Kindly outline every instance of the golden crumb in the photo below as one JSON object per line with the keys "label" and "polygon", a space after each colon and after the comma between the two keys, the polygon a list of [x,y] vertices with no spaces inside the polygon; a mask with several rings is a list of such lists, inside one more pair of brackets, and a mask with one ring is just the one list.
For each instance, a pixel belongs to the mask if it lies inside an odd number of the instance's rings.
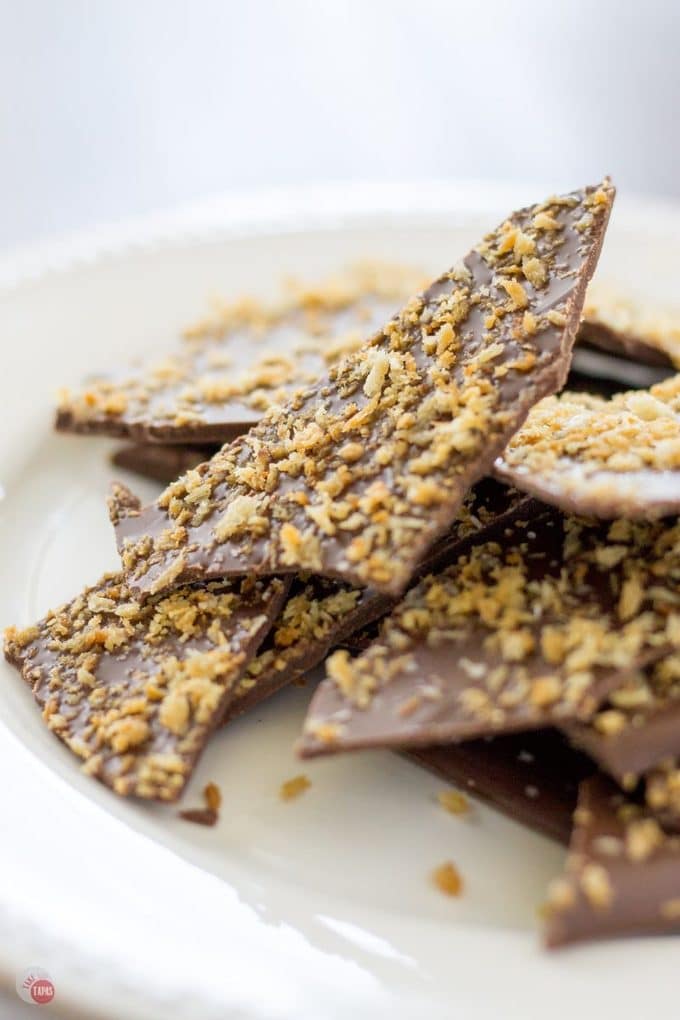
{"label": "golden crumb", "polygon": [[438,803],[449,813],[456,815],[461,815],[469,813],[470,809],[470,802],[466,796],[453,788],[439,792],[437,796]]}
{"label": "golden crumb", "polygon": [[661,905],[660,910],[662,917],[668,920],[676,921],[680,920],[680,897],[675,897],[664,901]]}
{"label": "golden crumb", "polygon": [[433,870],[431,878],[435,886],[444,894],[451,897],[457,897],[461,895],[463,888],[463,879],[453,863],[449,861],[442,864]]}
{"label": "golden crumb", "polygon": [[[186,579],[216,569],[219,561],[262,572],[298,568],[396,595],[405,588],[420,554],[451,520],[484,461],[505,447],[520,406],[518,392],[525,388],[537,394],[552,387],[556,368],[566,358],[577,324],[575,315],[563,315],[579,297],[605,224],[606,210],[601,207],[591,229],[566,248],[559,234],[582,214],[589,188],[562,199],[555,198],[511,215],[509,228],[498,227],[470,252],[464,263],[449,270],[425,290],[410,298],[382,327],[330,368],[271,406],[271,411],[197,470],[177,479],[127,530],[126,564],[139,590],[176,583],[175,565],[181,563],[155,540],[167,524],[186,528]],[[267,384],[291,370],[287,361],[268,362]],[[613,190],[607,181],[602,186],[613,200]]]}
{"label": "golden crumb", "polygon": [[207,808],[218,813],[222,800],[221,792],[219,786],[213,782],[209,782],[204,788],[203,793],[204,800]]}
{"label": "golden crumb", "polygon": [[581,888],[590,904],[597,909],[606,910],[611,906],[614,894],[608,872],[603,866],[595,863],[589,863],[584,866],[580,876],[580,882]]}
{"label": "golden crumb", "polygon": [[311,782],[305,774],[300,774],[281,784],[279,791],[280,800],[287,801],[298,798],[302,794],[311,786]]}

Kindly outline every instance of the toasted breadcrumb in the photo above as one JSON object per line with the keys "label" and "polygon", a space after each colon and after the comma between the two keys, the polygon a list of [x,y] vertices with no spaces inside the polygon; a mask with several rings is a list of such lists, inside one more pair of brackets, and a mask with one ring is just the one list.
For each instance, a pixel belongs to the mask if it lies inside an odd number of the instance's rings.
{"label": "toasted breadcrumb", "polygon": [[463,888],[463,881],[459,872],[453,863],[449,861],[442,864],[433,870],[431,878],[435,886],[444,894],[451,897],[457,897],[461,895]]}
{"label": "toasted breadcrumb", "polygon": [[459,791],[452,789],[439,792],[437,798],[440,805],[449,813],[456,815],[461,815],[469,813],[470,809],[470,803],[467,797]]}
{"label": "toasted breadcrumb", "polygon": [[286,801],[298,798],[301,795],[311,786],[311,780],[304,774],[300,774],[282,783],[278,793],[281,800]]}

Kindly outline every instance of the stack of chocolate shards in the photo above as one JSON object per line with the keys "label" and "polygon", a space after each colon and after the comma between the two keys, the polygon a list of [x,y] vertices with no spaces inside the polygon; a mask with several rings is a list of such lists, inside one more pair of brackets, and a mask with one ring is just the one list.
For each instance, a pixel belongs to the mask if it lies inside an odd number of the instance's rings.
{"label": "stack of chocolate shards", "polygon": [[[170,484],[147,508],[125,486],[116,485],[109,505],[123,567],[28,629],[7,631],[5,652],[31,685],[49,728],[83,761],[83,768],[123,795],[174,801],[181,793],[211,732],[327,658],[326,675],[313,698],[298,749],[304,757],[367,747],[391,747],[571,847],[566,876],[549,890],[548,942],[553,945],[601,934],[668,929],[680,916],[671,884],[680,873],[674,828],[680,825],[680,744],[674,726],[680,635],[680,538],[674,518],[680,508],[680,384],[661,380],[677,362],[674,326],[597,297],[584,304],[615,194],[605,182],[519,210],[415,298],[414,272],[366,266],[317,288],[295,287],[284,301],[267,307],[248,299],[226,307],[187,332],[182,350],[151,366],[98,379],[61,400],[58,429],[123,436],[132,442],[115,456],[118,465]],[[571,392],[559,393],[567,380],[577,333],[581,347]]]}

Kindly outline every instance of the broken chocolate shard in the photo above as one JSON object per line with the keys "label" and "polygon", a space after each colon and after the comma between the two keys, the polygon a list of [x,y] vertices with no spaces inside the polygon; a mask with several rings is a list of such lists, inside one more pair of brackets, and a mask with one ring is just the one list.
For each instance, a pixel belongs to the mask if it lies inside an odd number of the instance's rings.
{"label": "broken chocolate shard", "polygon": [[323,660],[330,648],[342,642],[349,635],[385,612],[390,604],[386,597],[367,589],[355,589],[321,577],[294,581],[286,601],[257,656],[252,659],[243,677],[236,686],[222,723],[227,724],[288,684],[297,680]]}
{"label": "broken chocolate shard", "polygon": [[616,394],[608,400],[586,394],[566,393],[545,399],[533,409],[524,425],[511,440],[494,469],[498,478],[567,512],[612,519],[618,517],[650,519],[680,512],[680,373],[646,391],[640,390]]}
{"label": "broken chocolate shard", "polygon": [[554,730],[545,730],[467,742],[414,749],[405,753],[406,757],[432,772],[440,778],[457,786],[524,825],[563,844],[568,844],[572,828],[572,817],[576,802],[579,782],[594,771],[593,763],[585,756],[572,749],[562,736]]}
{"label": "broken chocolate shard", "polygon": [[603,397],[608,398],[623,390],[648,388],[667,379],[670,373],[668,370],[641,364],[621,358],[595,351],[583,346],[577,346],[574,351],[566,387],[569,391],[590,392]]}
{"label": "broken chocolate shard", "polygon": [[67,604],[49,612],[37,625],[21,630],[10,628],[5,632],[5,655],[30,685],[48,728],[83,762],[83,770],[123,796],[173,801],[180,795],[235,686],[265,636],[285,597],[287,584],[280,579],[211,583],[202,588],[184,588],[140,606],[120,575],[107,575]]}
{"label": "broken chocolate shard", "polygon": [[547,946],[554,947],[592,939],[641,934],[665,933],[680,929],[680,838],[665,833],[655,818],[639,804],[627,799],[613,783],[600,775],[585,779],[580,788],[565,874],[551,884],[548,894],[545,935]]}
{"label": "broken chocolate shard", "polygon": [[162,484],[168,484],[211,457],[217,450],[214,446],[191,446],[150,444],[129,444],[116,450],[111,457],[111,462],[115,466]]}
{"label": "broken chocolate shard", "polygon": [[[347,644],[357,632],[363,633],[395,606],[396,600],[369,589],[358,589],[319,577],[295,580],[287,600],[257,656],[251,661],[228,706],[223,722],[228,723],[289,683],[294,682],[321,662],[331,648]],[[489,528],[525,513],[535,504],[533,500],[489,478],[482,481],[469,493],[453,526],[430,550],[419,566],[417,575],[421,576],[448,563]]]}
{"label": "broken chocolate shard", "polygon": [[309,571],[393,595],[402,593],[427,549],[450,527],[469,488],[485,474],[532,407],[543,396],[560,388],[565,378],[587,283],[598,257],[614,193],[609,182],[516,212],[462,261],[404,307],[384,328],[312,386],[269,414],[253,429],[165,490],[154,504],[128,518],[118,513],[117,538],[129,584],[140,593],[160,591],[183,582],[237,574]]}
{"label": "broken chocolate shard", "polygon": [[223,443],[231,440],[259,421],[265,411],[316,379],[325,368],[362,343],[404,300],[424,283],[423,273],[405,266],[362,263],[315,285],[290,282],[284,299],[267,303],[251,297],[217,307],[214,314],[186,331],[181,346],[156,361],[88,380],[78,392],[63,393],[55,422],[58,430],[72,432],[124,436],[141,443]]}
{"label": "broken chocolate shard", "polygon": [[676,653],[664,657],[653,665],[628,677],[622,686],[611,692],[607,700],[588,723],[570,725],[565,731],[575,746],[584,750],[607,772],[626,788],[632,788],[640,776],[669,758],[680,755],[680,655]]}
{"label": "broken chocolate shard", "polygon": [[652,366],[680,368],[680,311],[662,307],[658,303],[631,297],[597,281],[590,286],[587,294],[579,336],[579,341],[618,355],[624,355],[632,361]]}
{"label": "broken chocolate shard", "polygon": [[354,660],[339,650],[327,662],[327,677],[316,690],[298,747],[303,757],[359,748],[421,746],[566,723],[591,716],[606,696],[632,671],[663,656],[677,642],[680,617],[677,610],[680,545],[675,529],[662,522],[637,524],[619,520],[613,524],[569,518],[547,508],[534,519],[491,530],[450,568],[428,577],[410,591],[383,623],[377,640]]}
{"label": "broken chocolate shard", "polygon": [[184,810],[179,812],[179,817],[186,821],[196,824],[208,827],[214,827],[218,821],[218,814],[214,809],[206,808],[197,808]]}

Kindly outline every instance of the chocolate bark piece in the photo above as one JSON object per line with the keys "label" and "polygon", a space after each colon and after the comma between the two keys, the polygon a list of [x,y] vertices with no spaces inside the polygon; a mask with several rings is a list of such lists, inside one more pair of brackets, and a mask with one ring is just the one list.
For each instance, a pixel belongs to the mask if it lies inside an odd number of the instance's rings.
{"label": "chocolate bark piece", "polygon": [[440,778],[456,785],[517,821],[538,832],[564,844],[569,842],[579,782],[594,771],[594,765],[588,758],[574,750],[556,730],[544,730],[468,742],[415,749],[404,753],[406,757],[432,772]]}
{"label": "chocolate bark piece", "polygon": [[[249,572],[308,571],[396,595],[402,592],[427,549],[453,523],[466,492],[481,478],[539,397],[557,390],[564,381],[587,282],[595,266],[613,198],[613,187],[608,182],[515,213],[455,267],[415,298],[370,341],[239,439],[170,487],[140,514],[126,515],[113,507],[118,541],[129,582],[140,593],[153,593],[184,581]],[[171,548],[166,541],[170,532],[179,538]]]}
{"label": "chocolate bark piece", "polygon": [[545,935],[547,946],[554,947],[592,939],[641,934],[664,933],[680,929],[680,838],[664,833],[657,820],[639,804],[627,799],[615,785],[600,775],[586,779],[581,783],[565,874],[551,884],[548,894]]}
{"label": "chocolate bark piece", "polygon": [[671,373],[670,370],[638,363],[596,351],[578,344],[574,351],[566,387],[569,391],[590,392],[608,398],[623,390],[648,388],[667,379]]}
{"label": "chocolate bark piece", "polygon": [[[466,496],[457,517],[450,530],[429,549],[413,575],[412,584],[416,583],[429,573],[443,569],[472,544],[477,541],[490,529],[519,520],[530,520],[545,509],[544,505],[513,488],[498,482],[491,477],[483,478]],[[386,598],[384,610],[371,623],[345,636],[336,644],[355,654],[363,651],[379,636],[381,619],[399,603],[397,598]]]}
{"label": "chocolate bark piece", "polygon": [[111,461],[113,465],[160,483],[167,484],[211,457],[217,451],[215,446],[197,446],[149,444],[131,444],[121,447],[112,454]]}
{"label": "chocolate bark piece", "polygon": [[584,750],[607,772],[627,789],[633,788],[640,776],[669,757],[680,755],[680,654],[674,653],[663,658],[653,665],[630,675],[622,686],[611,692],[607,701],[587,724],[577,724],[567,727],[565,731],[575,746]]}
{"label": "chocolate bark piece", "polygon": [[140,606],[120,575],[110,574],[24,631],[10,628],[5,632],[5,655],[29,683],[48,728],[83,761],[83,769],[119,794],[172,802],[179,797],[213,728],[218,724],[235,686],[266,634],[283,601],[288,584],[280,579],[213,582],[202,588],[185,588]]}
{"label": "chocolate bark piece", "polygon": [[[321,662],[330,649],[347,643],[357,631],[364,633],[395,606],[397,600],[368,589],[356,589],[318,576],[294,581],[287,600],[258,654],[250,663],[243,678],[236,686],[223,720],[225,725],[287,684],[295,681]],[[535,501],[491,479],[484,479],[469,493],[453,526],[428,552],[416,575],[423,576],[449,562],[491,527],[531,510]]]}
{"label": "chocolate bark piece", "polygon": [[579,336],[580,341],[644,364],[680,368],[680,310],[661,307],[658,303],[631,297],[614,288],[595,281],[588,290]]}
{"label": "chocolate bark piece", "polygon": [[287,599],[257,656],[252,659],[244,675],[235,688],[222,723],[227,724],[288,684],[297,680],[323,660],[330,648],[343,641],[346,636],[386,611],[388,601],[386,597],[369,589],[357,589],[322,578],[311,578],[294,580]]}
{"label": "chocolate bark piece", "polygon": [[586,394],[567,393],[545,399],[533,409],[524,425],[512,439],[495,465],[494,472],[498,478],[570,513],[590,514],[605,519],[620,517],[649,519],[680,512],[680,373],[646,391],[621,392],[608,400]]}
{"label": "chocolate bark piece", "polygon": [[403,266],[363,263],[314,285],[290,281],[286,295],[278,301],[262,302],[250,296],[216,308],[214,314],[186,330],[180,346],[158,359],[88,380],[77,393],[63,392],[55,424],[60,431],[125,436],[142,443],[223,443],[246,431],[272,406],[313,381],[331,364],[363,342],[405,299],[425,283],[423,273]]}
{"label": "chocolate bark piece", "polygon": [[585,521],[547,509],[533,519],[490,531],[451,567],[418,583],[383,623],[378,640],[356,659],[339,650],[327,660],[327,675],[311,702],[299,748],[302,757],[358,748],[422,746],[587,719],[629,672],[666,654],[677,643],[680,549],[678,524]]}

